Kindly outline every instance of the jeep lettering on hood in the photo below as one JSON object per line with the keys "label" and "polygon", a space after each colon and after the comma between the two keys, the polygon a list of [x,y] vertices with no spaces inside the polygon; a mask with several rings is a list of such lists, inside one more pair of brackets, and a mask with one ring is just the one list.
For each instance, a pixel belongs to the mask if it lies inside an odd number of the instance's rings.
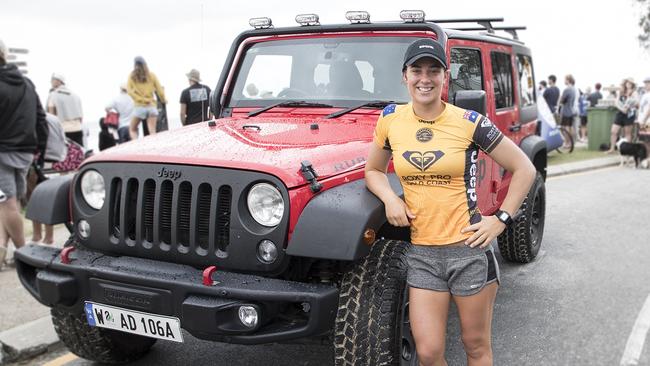
{"label": "jeep lettering on hood", "polygon": [[[300,172],[301,161],[309,160],[319,176],[319,180],[364,165],[377,116],[371,115],[362,119],[325,120],[310,118],[260,118],[238,119],[234,118],[218,120],[215,127],[211,127],[205,122],[169,132],[162,133],[109,149],[91,158],[86,162],[111,161],[155,162],[169,164],[166,174],[178,174],[172,164],[209,166],[264,171],[279,177],[289,188],[306,184]],[[335,164],[331,162],[351,162],[358,160],[359,164],[344,164],[348,169],[341,169],[341,164]],[[313,129],[312,124],[318,124],[318,129]]]}

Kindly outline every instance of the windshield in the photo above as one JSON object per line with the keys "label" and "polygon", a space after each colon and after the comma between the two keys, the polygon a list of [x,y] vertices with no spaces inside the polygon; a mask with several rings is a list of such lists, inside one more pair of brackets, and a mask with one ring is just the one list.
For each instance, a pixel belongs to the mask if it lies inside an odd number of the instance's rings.
{"label": "windshield", "polygon": [[246,52],[229,103],[229,107],[264,106],[286,100],[296,100],[329,104],[336,106],[348,107],[364,101],[390,100],[399,103],[409,101],[408,92],[401,82],[402,75],[401,70],[405,50],[413,41],[413,37],[369,37],[348,37],[296,39],[262,42],[252,45]]}

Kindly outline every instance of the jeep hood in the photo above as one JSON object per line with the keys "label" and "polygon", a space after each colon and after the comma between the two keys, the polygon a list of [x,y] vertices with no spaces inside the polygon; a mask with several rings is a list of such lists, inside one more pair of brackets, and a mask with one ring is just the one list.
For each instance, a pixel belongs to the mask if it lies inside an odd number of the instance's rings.
{"label": "jeep hood", "polygon": [[300,173],[301,161],[309,161],[321,179],[363,166],[365,162],[372,137],[376,116],[371,118],[328,120],[309,118],[232,118],[216,120],[216,126],[211,126],[206,122],[164,132],[105,150],[89,159],[86,163],[97,162],[144,162],[209,166],[258,171],[274,175],[280,179],[290,188],[308,183]]}

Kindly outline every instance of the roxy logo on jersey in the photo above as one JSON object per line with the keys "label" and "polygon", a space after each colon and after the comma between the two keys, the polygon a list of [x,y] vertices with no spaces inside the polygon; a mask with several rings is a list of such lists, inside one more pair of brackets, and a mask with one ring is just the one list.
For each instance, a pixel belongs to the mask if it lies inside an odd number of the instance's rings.
{"label": "roxy logo on jersey", "polygon": [[488,128],[493,126],[493,125],[489,119],[484,117],[481,121],[480,126],[483,128]]}
{"label": "roxy logo on jersey", "polygon": [[421,171],[424,172],[442,157],[445,154],[441,151],[437,150],[438,151],[427,151],[423,152],[417,151],[405,151],[402,155],[409,163]]}

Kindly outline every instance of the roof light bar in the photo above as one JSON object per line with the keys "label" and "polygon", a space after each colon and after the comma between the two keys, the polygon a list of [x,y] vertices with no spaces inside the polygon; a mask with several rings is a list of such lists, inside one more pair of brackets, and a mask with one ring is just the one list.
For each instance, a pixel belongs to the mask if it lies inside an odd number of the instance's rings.
{"label": "roof light bar", "polygon": [[346,19],[352,24],[366,24],[370,23],[370,16],[368,12],[364,11],[349,11],[347,12],[346,13]]}
{"label": "roof light bar", "polygon": [[411,23],[423,23],[425,19],[425,12],[421,10],[402,10],[400,13],[400,17],[404,22]]}
{"label": "roof light bar", "polygon": [[295,21],[301,25],[301,26],[305,26],[320,25],[319,20],[319,16],[316,14],[300,14],[295,17]]}
{"label": "roof light bar", "polygon": [[264,29],[271,28],[273,27],[271,18],[265,17],[260,17],[256,18],[251,18],[249,21],[249,25],[256,29]]}

